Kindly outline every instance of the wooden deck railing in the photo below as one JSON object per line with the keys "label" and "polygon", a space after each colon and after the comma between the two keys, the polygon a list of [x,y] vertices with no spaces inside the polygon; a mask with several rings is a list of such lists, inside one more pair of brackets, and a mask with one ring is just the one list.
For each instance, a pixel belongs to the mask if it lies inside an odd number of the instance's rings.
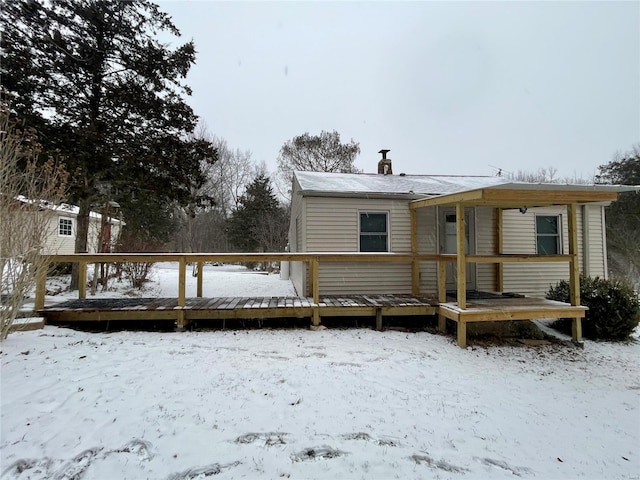
{"label": "wooden deck railing", "polygon": [[[87,265],[91,263],[145,263],[178,262],[178,306],[185,306],[186,298],[186,268],[189,263],[197,263],[197,296],[202,298],[203,286],[203,263],[210,262],[243,263],[248,262],[305,262],[309,270],[308,296],[313,298],[313,304],[318,304],[320,295],[319,274],[319,266],[321,262],[358,262],[381,263],[396,262],[412,264],[412,294],[420,295],[419,263],[424,262],[437,262],[437,289],[439,302],[446,302],[446,262],[457,262],[457,255],[453,254],[383,253],[343,253],[311,252],[309,253],[138,253],[66,254],[49,256],[49,263],[79,263],[79,286],[78,295],[80,299],[86,298],[87,274]],[[548,255],[503,254],[499,255],[465,255],[466,263],[493,263],[497,264],[519,262],[565,262],[571,264],[574,259],[572,255]],[[35,305],[37,311],[44,308],[46,284],[46,272],[38,272]],[[316,311],[313,320],[314,324],[319,324],[319,317]]]}

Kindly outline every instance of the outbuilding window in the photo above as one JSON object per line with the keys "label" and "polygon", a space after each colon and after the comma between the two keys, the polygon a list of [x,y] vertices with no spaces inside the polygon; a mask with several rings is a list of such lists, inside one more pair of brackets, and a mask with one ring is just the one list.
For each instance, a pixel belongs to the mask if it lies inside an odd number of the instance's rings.
{"label": "outbuilding window", "polygon": [[59,221],[59,228],[58,232],[59,236],[62,236],[69,237],[73,235],[73,220],[69,218],[60,218]]}
{"label": "outbuilding window", "polygon": [[537,253],[541,255],[553,255],[561,253],[560,220],[560,216],[556,215],[536,215],[536,235]]}
{"label": "outbuilding window", "polygon": [[359,232],[360,252],[389,252],[388,217],[388,212],[361,212],[359,222]]}

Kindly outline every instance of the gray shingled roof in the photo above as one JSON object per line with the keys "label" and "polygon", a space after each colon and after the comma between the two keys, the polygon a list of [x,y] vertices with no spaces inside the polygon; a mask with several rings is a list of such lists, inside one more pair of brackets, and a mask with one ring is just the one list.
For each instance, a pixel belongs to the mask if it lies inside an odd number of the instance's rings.
{"label": "gray shingled roof", "polygon": [[296,171],[294,173],[303,193],[333,194],[356,194],[411,195],[442,195],[511,183],[502,177],[474,176],[400,175],[362,174],[353,174],[318,172]]}

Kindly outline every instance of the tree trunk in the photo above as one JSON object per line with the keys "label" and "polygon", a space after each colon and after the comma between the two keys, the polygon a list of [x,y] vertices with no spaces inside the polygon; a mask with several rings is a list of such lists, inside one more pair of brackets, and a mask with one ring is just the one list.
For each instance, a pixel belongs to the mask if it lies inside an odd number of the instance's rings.
{"label": "tree trunk", "polygon": [[[88,198],[84,198],[79,201],[79,212],[77,218],[77,225],[75,243],[75,253],[87,253],[89,223],[90,203]],[[71,285],[70,290],[78,290],[79,276],[79,265],[74,262],[72,269]]]}

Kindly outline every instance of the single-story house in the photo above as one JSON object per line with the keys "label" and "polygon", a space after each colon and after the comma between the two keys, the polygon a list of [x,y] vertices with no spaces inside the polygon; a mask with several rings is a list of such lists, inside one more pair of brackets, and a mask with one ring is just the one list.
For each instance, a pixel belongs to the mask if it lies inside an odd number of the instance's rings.
{"label": "single-story house", "polygon": [[[77,231],[77,219],[79,211],[79,207],[67,204],[54,205],[46,202],[40,202],[39,209],[48,209],[54,215],[48,215],[49,221],[48,233],[45,243],[44,254],[74,254]],[[88,253],[105,253],[113,251],[124,222],[111,216],[106,216],[103,223],[103,215],[94,211],[90,211],[89,228],[87,243]],[[24,197],[17,197],[20,202],[32,202]],[[100,243],[100,234],[102,228],[103,238]]]}
{"label": "single-story house", "polygon": [[[602,185],[538,184],[514,182],[502,177],[421,175],[393,174],[391,160],[385,157],[388,150],[383,150],[377,174],[355,174],[295,171],[293,177],[289,239],[291,252],[372,252],[423,255],[419,262],[321,262],[318,274],[320,295],[437,293],[443,303],[445,287],[439,280],[446,278],[446,291],[457,297],[456,306],[465,311],[467,291],[510,292],[542,299],[551,285],[581,273],[607,277],[605,207],[617,199],[618,192],[639,188]],[[298,262],[291,265],[290,275],[297,293],[303,296],[308,290],[309,274],[306,264]]]}

